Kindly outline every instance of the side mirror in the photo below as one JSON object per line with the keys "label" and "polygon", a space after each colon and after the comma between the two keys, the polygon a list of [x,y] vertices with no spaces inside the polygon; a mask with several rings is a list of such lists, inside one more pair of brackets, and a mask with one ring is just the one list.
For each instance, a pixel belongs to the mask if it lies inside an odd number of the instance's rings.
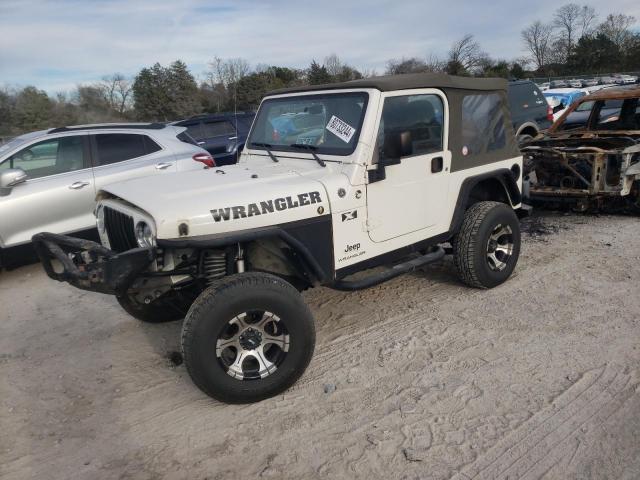
{"label": "side mirror", "polygon": [[20,168],[16,168],[5,170],[0,172],[0,188],[9,189],[27,180],[28,176],[26,172]]}
{"label": "side mirror", "polygon": [[384,149],[383,149],[385,161],[384,163],[389,164],[399,163],[401,158],[411,155],[413,152],[412,140],[410,131],[405,131],[403,132],[392,132],[385,134],[384,145]]}

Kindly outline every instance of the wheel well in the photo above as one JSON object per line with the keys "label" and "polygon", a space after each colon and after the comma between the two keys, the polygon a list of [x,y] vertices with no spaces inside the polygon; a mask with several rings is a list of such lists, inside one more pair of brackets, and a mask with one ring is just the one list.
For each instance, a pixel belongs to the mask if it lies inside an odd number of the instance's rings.
{"label": "wheel well", "polygon": [[538,134],[538,130],[534,127],[530,125],[524,128],[520,131],[518,132],[518,136],[523,135],[529,135],[533,137],[537,136]]}
{"label": "wheel well", "polygon": [[478,182],[471,190],[467,200],[465,210],[469,208],[474,204],[483,201],[497,201],[511,206],[510,198],[503,183],[496,178],[488,178]]}

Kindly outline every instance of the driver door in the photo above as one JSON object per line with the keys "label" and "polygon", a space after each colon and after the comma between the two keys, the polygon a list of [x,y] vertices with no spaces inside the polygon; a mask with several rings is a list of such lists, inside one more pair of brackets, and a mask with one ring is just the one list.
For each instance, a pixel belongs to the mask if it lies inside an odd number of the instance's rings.
{"label": "driver door", "polygon": [[[431,227],[442,221],[448,190],[451,156],[446,147],[446,127],[448,120],[447,98],[438,90],[391,92],[385,95],[373,159],[384,164],[386,178],[369,184],[367,188],[368,234],[373,242],[383,242]],[[410,148],[399,158],[387,158],[385,151],[385,140],[394,135],[409,139]]]}
{"label": "driver door", "polygon": [[6,247],[30,242],[33,234],[45,231],[56,233],[68,233],[95,228],[95,220],[92,214],[95,194],[93,177],[89,159],[88,136],[84,133],[53,138],[38,142],[22,149],[0,164],[0,169],[21,168],[28,174],[27,181],[16,185],[0,199],[0,237]]}

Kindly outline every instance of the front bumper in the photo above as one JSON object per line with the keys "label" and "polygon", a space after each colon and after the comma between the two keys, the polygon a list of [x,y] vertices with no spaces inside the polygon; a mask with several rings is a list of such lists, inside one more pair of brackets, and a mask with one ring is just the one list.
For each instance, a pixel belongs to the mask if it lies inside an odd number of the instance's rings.
{"label": "front bumper", "polygon": [[[155,248],[137,248],[121,253],[114,252],[93,241],[50,233],[39,233],[32,237],[35,250],[48,276],[54,280],[66,282],[78,288],[101,293],[117,295],[123,295],[139,274],[145,270],[156,258]],[[53,259],[57,261],[62,266],[62,271],[54,269]]]}

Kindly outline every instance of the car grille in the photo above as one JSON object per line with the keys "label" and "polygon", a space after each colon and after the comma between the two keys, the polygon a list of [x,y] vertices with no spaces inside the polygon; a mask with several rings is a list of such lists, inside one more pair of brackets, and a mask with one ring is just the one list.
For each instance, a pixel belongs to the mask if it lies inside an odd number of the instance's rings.
{"label": "car grille", "polygon": [[117,252],[123,252],[138,247],[135,236],[133,218],[128,215],[109,207],[104,206],[104,219],[105,227],[108,237],[111,249]]}

